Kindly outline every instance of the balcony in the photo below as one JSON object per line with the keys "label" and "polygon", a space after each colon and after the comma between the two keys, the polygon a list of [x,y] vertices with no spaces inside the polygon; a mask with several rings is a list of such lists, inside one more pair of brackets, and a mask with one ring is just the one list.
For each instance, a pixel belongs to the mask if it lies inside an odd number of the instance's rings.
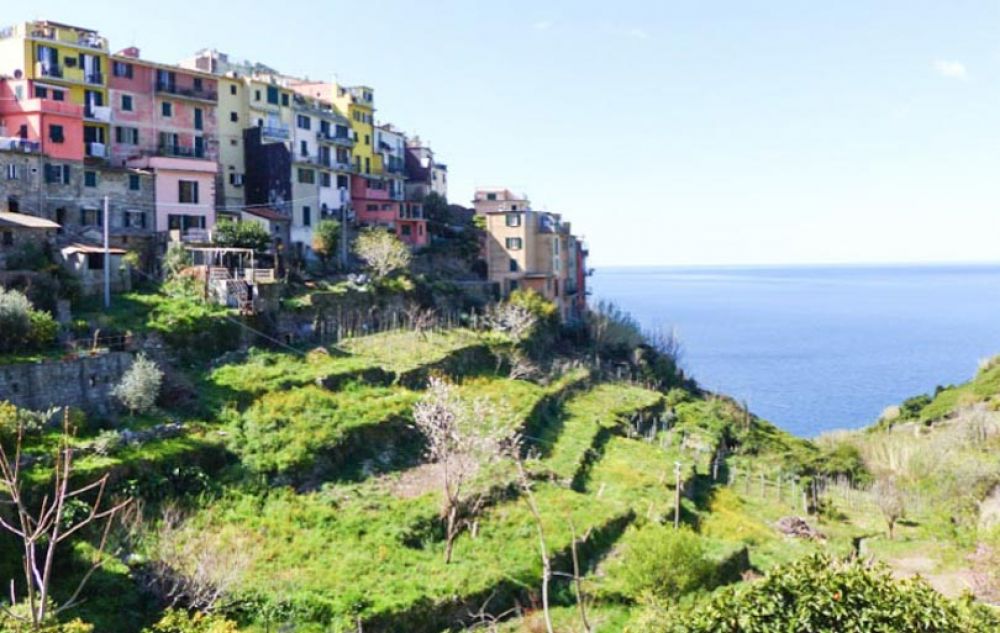
{"label": "balcony", "polygon": [[107,144],[94,142],[85,143],[85,157],[101,159],[105,160],[109,158],[109,148]]}
{"label": "balcony", "polygon": [[36,65],[36,74],[42,77],[61,79],[64,77],[63,67],[56,64],[38,62]]}
{"label": "balcony", "polygon": [[288,140],[290,137],[290,128],[286,126],[265,125],[260,128],[263,139],[264,138],[283,140]]}
{"label": "balcony", "polygon": [[318,155],[305,155],[299,154],[294,156],[294,162],[303,163],[328,168],[332,167],[332,163],[329,157],[325,157]]}
{"label": "balcony", "polygon": [[0,136],[0,150],[5,151],[17,151],[27,153],[37,153],[41,152],[41,143],[36,141],[32,141],[18,137]]}
{"label": "balcony", "polygon": [[159,82],[158,81],[155,88],[158,93],[167,94],[173,96],[209,102],[217,102],[218,97],[217,91],[203,89],[197,89],[193,87],[180,87],[175,84]]}
{"label": "balcony", "polygon": [[105,123],[110,123],[112,116],[112,108],[108,106],[88,106],[84,108],[84,117],[88,120]]}
{"label": "balcony", "polygon": [[321,142],[332,143],[344,147],[353,147],[356,142],[354,139],[346,135],[340,135],[330,132],[317,131],[317,139]]}
{"label": "balcony", "polygon": [[104,85],[104,77],[102,73],[96,72],[98,73],[84,73],[84,82],[89,84],[100,85]]}
{"label": "balcony", "polygon": [[167,157],[194,158],[205,158],[205,153],[204,148],[194,147],[187,147],[177,144],[160,144],[157,149],[157,155]]}
{"label": "balcony", "polygon": [[97,50],[107,50],[107,40],[96,33],[67,27],[62,27],[51,24],[45,24],[31,30],[29,34],[31,38],[49,40],[62,44]]}

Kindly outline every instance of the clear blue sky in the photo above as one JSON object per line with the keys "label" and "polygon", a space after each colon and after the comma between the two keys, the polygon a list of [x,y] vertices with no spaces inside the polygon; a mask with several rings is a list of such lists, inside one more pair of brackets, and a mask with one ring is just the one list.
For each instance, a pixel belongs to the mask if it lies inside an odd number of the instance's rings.
{"label": "clear blue sky", "polygon": [[502,185],[528,193],[536,207],[564,213],[589,240],[596,265],[941,261],[1000,260],[1000,1],[885,0],[822,2],[745,0],[504,2],[426,1],[141,2],[48,0],[44,15],[26,1],[4,9],[4,20],[45,17],[100,29],[116,50],[135,43],[151,60],[174,61],[203,46],[258,60],[287,72],[374,86],[380,118],[430,140],[451,169],[451,199],[467,203],[476,185]]}

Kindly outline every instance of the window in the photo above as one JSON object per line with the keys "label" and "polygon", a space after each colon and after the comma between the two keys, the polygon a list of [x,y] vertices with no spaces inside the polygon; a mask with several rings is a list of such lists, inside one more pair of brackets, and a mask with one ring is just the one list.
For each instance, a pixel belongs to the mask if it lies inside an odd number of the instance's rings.
{"label": "window", "polygon": [[193,87],[194,91],[199,92],[203,92],[203,82],[202,78],[196,77],[193,80]]}
{"label": "window", "polygon": [[281,95],[281,102],[282,106],[287,107],[289,106],[290,101],[289,96],[286,92]]}
{"label": "window", "polygon": [[112,72],[115,77],[120,77],[129,79],[133,78],[133,64],[119,61],[114,61],[112,67]]}
{"label": "window", "polygon": [[[511,210],[513,211],[517,211],[518,210],[518,206],[516,204],[512,204],[511,206]],[[435,175],[435,179],[437,178],[437,174],[435,172],[434,177]]]}
{"label": "window", "polygon": [[260,101],[261,99],[261,91],[259,90],[255,90],[255,101]]}
{"label": "window", "polygon": [[35,98],[42,99],[48,99],[48,88],[41,86],[35,86]]}
{"label": "window", "polygon": [[403,236],[410,236],[412,233],[412,227],[408,224],[403,224],[401,227],[401,232]]}
{"label": "window", "polygon": [[311,130],[311,118],[307,116],[303,115],[297,115],[297,128],[305,130]]}
{"label": "window", "polygon": [[273,86],[268,86],[266,90],[267,90],[267,101],[269,104],[278,105],[279,103],[279,91],[277,87]]}
{"label": "window", "polygon": [[44,168],[44,178],[46,183],[55,183],[70,184],[70,167],[67,165],[59,165],[47,164]]}
{"label": "window", "polygon": [[178,202],[185,204],[197,204],[199,201],[199,183],[196,181],[191,181],[181,180],[178,184]]}
{"label": "window", "polygon": [[204,130],[204,111],[200,108],[194,108],[194,126],[196,130]]}
{"label": "window", "polygon": [[370,159],[369,157],[365,157],[364,162],[365,160],[365,171],[366,175],[371,173],[370,164]]}
{"label": "window", "polygon": [[162,116],[168,118],[173,116],[173,103],[165,101],[161,105],[161,112]]}
{"label": "window", "polygon": [[370,203],[366,205],[366,210],[370,212],[378,211],[379,209],[379,205]]}
{"label": "window", "polygon": [[130,95],[121,95],[121,110],[130,112],[133,111],[133,97]]}
{"label": "window", "polygon": [[365,134],[364,141],[366,145],[370,145],[370,135],[366,135]]}
{"label": "window", "polygon": [[136,191],[140,190],[141,186],[140,176],[136,174],[129,174],[129,190]]}
{"label": "window", "polygon": [[233,173],[229,175],[229,181],[231,185],[238,187],[243,185],[244,178],[243,174]]}
{"label": "window", "polygon": [[521,226],[521,215],[517,213],[508,213],[505,217],[505,222],[506,226],[511,227],[516,227]]}
{"label": "window", "polygon": [[62,125],[55,125],[53,124],[49,126],[49,138],[51,142],[56,143],[64,143],[65,139],[64,133],[64,129]]}
{"label": "window", "polygon": [[7,180],[14,180],[18,179],[18,174],[17,165],[13,164],[8,164],[6,167],[6,176]]}
{"label": "window", "polygon": [[231,84],[230,87],[230,94],[232,95],[236,95],[237,93],[237,87],[235,84]]}
{"label": "window", "polygon": [[97,172],[93,171],[84,171],[84,186],[89,187],[97,187]]}
{"label": "window", "polygon": [[518,272],[519,268],[519,265],[516,259],[511,258],[509,261],[509,271],[512,272]]}
{"label": "window", "polygon": [[14,242],[13,239],[13,232],[9,231],[4,231],[2,234],[2,246],[12,246]]}
{"label": "window", "polygon": [[141,211],[126,211],[123,216],[123,220],[125,228],[145,228],[147,223],[146,220],[146,214]]}
{"label": "window", "polygon": [[298,171],[298,182],[302,184],[315,184],[315,171],[310,169],[301,169],[301,167]]}
{"label": "window", "polygon": [[20,213],[19,199],[15,196],[12,195],[7,197],[7,207],[9,212],[14,213]]}
{"label": "window", "polygon": [[487,193],[486,195],[486,199],[490,201],[496,201],[497,199],[497,194],[495,193]]}
{"label": "window", "polygon": [[204,158],[205,154],[205,142],[204,137],[196,136],[194,139],[194,156],[200,158]]}
{"label": "window", "polygon": [[87,253],[87,265],[89,270],[104,270],[104,253]]}
{"label": "window", "polygon": [[302,211],[302,222],[303,226],[311,226],[311,207],[307,206],[303,206]]}
{"label": "window", "polygon": [[99,208],[81,208],[80,213],[80,224],[87,226],[99,226],[103,224],[103,211]]}
{"label": "window", "polygon": [[52,100],[60,102],[65,100],[65,92],[61,90],[52,90]]}
{"label": "window", "polygon": [[345,189],[345,190],[349,188],[349,180],[346,175],[338,174],[337,179],[337,188],[340,189]]}
{"label": "window", "polygon": [[330,172],[322,172],[321,175],[321,183],[320,181],[321,186],[327,188],[331,187],[332,183],[332,178]]}
{"label": "window", "polygon": [[506,248],[509,250],[518,250],[522,249],[523,245],[522,238],[516,237],[508,237],[505,241]]}
{"label": "window", "polygon": [[237,112],[234,111],[230,113],[230,121],[233,122],[238,122],[238,116]]}
{"label": "window", "polygon": [[300,155],[304,157],[308,156],[309,154],[308,149],[308,145],[307,141],[302,140],[304,141],[300,141]]}
{"label": "window", "polygon": [[115,141],[120,144],[138,145],[139,141],[139,132],[138,128],[119,126],[115,126]]}

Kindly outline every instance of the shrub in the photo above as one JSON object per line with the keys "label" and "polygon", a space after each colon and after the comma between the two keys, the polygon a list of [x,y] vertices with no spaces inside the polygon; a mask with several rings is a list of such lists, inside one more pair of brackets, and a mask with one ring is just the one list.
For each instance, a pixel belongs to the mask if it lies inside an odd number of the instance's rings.
{"label": "shrub", "polygon": [[648,525],[638,531],[628,544],[622,558],[618,562],[614,574],[620,576],[625,595],[636,596],[651,595],[671,600],[694,591],[710,587],[714,580],[715,570],[714,563],[707,558],[701,538],[687,527],[677,529],[659,525]]}
{"label": "shrub", "polygon": [[112,392],[132,414],[148,412],[154,406],[163,380],[163,373],[155,363],[140,353],[115,387]]}
{"label": "shrub", "polygon": [[143,633],[238,633],[239,629],[236,624],[220,615],[207,615],[200,613],[191,614],[186,611],[177,609],[168,609],[160,620],[150,628],[144,629]]}
{"label": "shrub", "polygon": [[53,342],[59,327],[49,313],[36,310],[25,294],[16,290],[6,290],[0,286],[0,352],[17,352],[44,348]]}
{"label": "shrub", "polygon": [[824,555],[814,555],[793,563],[775,568],[762,581],[721,588],[706,599],[677,606],[660,602],[651,606],[639,620],[636,631],[660,631],[668,633],[784,633],[790,631],[894,631],[940,633],[966,633],[995,631],[1000,624],[1000,619],[985,607],[949,601],[920,579],[896,580],[886,566],[869,567],[861,560],[838,562]]}
{"label": "shrub", "polygon": [[312,243],[313,250],[321,260],[325,268],[330,259],[336,254],[341,231],[339,222],[331,219],[327,219],[319,222],[314,232]]}

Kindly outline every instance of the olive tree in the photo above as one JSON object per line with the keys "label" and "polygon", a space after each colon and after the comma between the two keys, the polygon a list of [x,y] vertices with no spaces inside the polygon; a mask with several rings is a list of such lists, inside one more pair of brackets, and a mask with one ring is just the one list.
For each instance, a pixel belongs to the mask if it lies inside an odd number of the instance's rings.
{"label": "olive tree", "polygon": [[369,228],[364,230],[358,235],[354,247],[355,252],[365,263],[371,273],[376,280],[382,280],[397,271],[405,269],[409,266],[411,259],[411,254],[407,246],[394,234],[383,229],[375,228]]}
{"label": "olive tree", "polygon": [[140,353],[135,359],[130,367],[124,374],[118,384],[113,388],[112,392],[132,414],[148,412],[153,407],[159,394],[164,375],[155,362]]}

